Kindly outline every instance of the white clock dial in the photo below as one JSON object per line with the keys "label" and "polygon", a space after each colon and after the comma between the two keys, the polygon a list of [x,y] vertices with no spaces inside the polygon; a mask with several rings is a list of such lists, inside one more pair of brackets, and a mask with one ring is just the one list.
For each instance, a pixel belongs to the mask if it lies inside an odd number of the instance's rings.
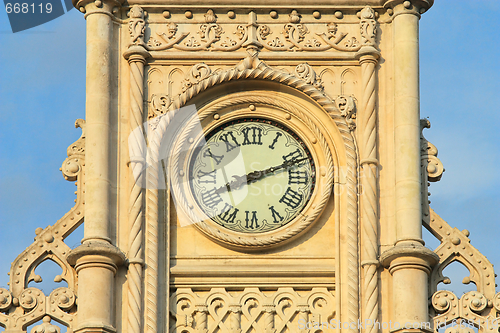
{"label": "white clock dial", "polygon": [[206,145],[196,150],[192,156],[190,166],[190,183],[194,198],[205,214],[218,224],[233,231],[245,233],[260,233],[275,230],[285,225],[297,217],[307,205],[315,187],[315,165],[310,152],[302,140],[292,131],[283,125],[266,119],[256,118],[242,118],[222,125],[206,135]]}

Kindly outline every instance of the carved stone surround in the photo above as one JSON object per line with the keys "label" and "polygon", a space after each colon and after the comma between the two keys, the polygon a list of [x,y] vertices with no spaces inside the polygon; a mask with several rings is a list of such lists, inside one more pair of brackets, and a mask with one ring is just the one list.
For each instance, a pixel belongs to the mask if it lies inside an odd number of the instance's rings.
{"label": "carved stone surround", "polygon": [[[130,11],[129,30],[132,43],[125,55],[131,64],[132,87],[139,85],[146,79],[148,84],[146,92],[131,90],[132,101],[148,95],[148,124],[147,135],[151,147],[158,147],[164,130],[161,119],[171,111],[180,108],[201,93],[220,84],[246,80],[262,80],[278,83],[298,90],[320,105],[333,120],[343,138],[343,143],[348,163],[344,180],[338,180],[346,185],[347,210],[343,214],[341,232],[346,234],[347,240],[342,246],[338,240],[334,243],[342,248],[343,259],[335,262],[342,262],[345,280],[341,298],[345,307],[344,320],[357,321],[359,312],[358,299],[358,228],[356,182],[357,149],[351,132],[355,130],[356,102],[364,93],[374,97],[374,66],[365,66],[366,80],[361,81],[359,57],[364,57],[363,64],[375,64],[378,54],[376,47],[376,13],[368,7],[358,11],[349,10],[347,15],[340,11],[302,13],[298,10],[265,12],[260,10],[243,13],[232,9],[225,14],[208,8],[205,12],[175,9],[148,13],[136,5]],[[157,293],[153,277],[147,277],[155,272],[153,268],[146,271],[146,304],[146,325],[153,327],[157,324],[150,305],[155,303],[149,296]],[[176,265],[172,272],[176,286],[201,283],[195,279],[196,272],[185,272]],[[146,231],[152,221],[148,218],[159,209],[153,204],[158,198],[156,191],[147,189],[146,194]],[[157,163],[152,163],[145,178],[149,188],[158,187],[159,173]],[[139,110],[144,118],[146,111],[138,104],[132,110],[134,117]],[[145,65],[150,64],[146,76],[139,62],[131,59],[139,59]],[[155,262],[154,256],[150,259],[149,253],[145,258],[147,267]],[[310,279],[297,285],[314,285],[314,280]],[[152,161],[158,161],[157,152],[152,148]],[[159,240],[146,238],[146,244],[155,244]],[[134,293],[142,293],[139,286],[131,286]],[[367,62],[366,57],[372,53],[374,58],[373,62]],[[372,114],[375,109],[373,103],[367,102]],[[283,67],[275,65],[284,60],[289,60]],[[370,268],[369,273],[376,276],[376,271]],[[337,60],[336,66],[331,66],[331,60]],[[130,304],[136,314],[136,304]],[[369,309],[369,313],[377,315],[375,310]],[[369,304],[377,304],[371,297]],[[291,115],[307,119],[292,112]],[[329,276],[333,277],[333,272],[325,272]],[[324,279],[315,283],[325,284]],[[273,64],[273,58],[280,61]]]}

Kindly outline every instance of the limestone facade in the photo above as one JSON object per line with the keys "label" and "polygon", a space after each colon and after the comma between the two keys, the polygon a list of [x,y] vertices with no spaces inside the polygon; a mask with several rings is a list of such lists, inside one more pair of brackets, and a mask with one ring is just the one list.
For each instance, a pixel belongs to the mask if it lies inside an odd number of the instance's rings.
{"label": "limestone facade", "polygon": [[[69,148],[61,169],[66,180],[78,182],[76,205],[54,225],[38,231],[34,242],[12,264],[10,290],[0,289],[0,324],[9,333],[23,333],[29,325],[43,320],[35,332],[58,331],[52,320],[66,326],[68,332],[330,332],[344,330],[355,332],[437,331],[440,325],[469,321],[482,332],[496,332],[495,319],[500,315],[500,294],[496,294],[493,267],[469,242],[468,233],[451,227],[428,206],[428,182],[438,181],[444,171],[435,147],[421,133],[431,125],[419,118],[418,20],[432,5],[432,0],[350,0],[286,2],[268,1],[241,2],[184,0],[174,3],[152,0],[135,0],[123,3],[111,0],[82,0],[73,2],[87,20],[87,84],[86,119],[75,122],[83,136]],[[233,125],[239,136],[226,146],[228,154],[236,145],[247,158],[260,163],[258,168],[246,165],[238,174],[246,174],[245,183],[234,186],[239,178],[217,181],[218,187],[195,192],[193,167],[210,138],[229,134],[227,127]],[[229,210],[214,210],[233,224],[236,219],[240,229],[218,224],[202,204],[209,194],[214,207],[231,193],[255,189],[276,176],[270,160],[281,153],[274,146],[281,136],[289,141],[280,146],[288,187],[244,199],[252,207],[275,200],[277,205],[254,211],[232,201]],[[450,292],[437,290],[438,283],[447,282],[441,271],[454,260],[462,263],[472,272],[468,281],[476,284],[478,290],[459,297]],[[58,280],[69,284],[46,295],[27,283],[39,279],[34,269],[45,260],[52,260],[64,269]],[[63,240],[83,222],[85,234],[81,247],[71,250]],[[421,227],[427,228],[442,243],[434,252],[424,246]],[[300,147],[301,159],[286,160],[292,144]],[[271,214],[275,224],[285,215],[290,218],[278,228],[260,214]],[[261,146],[261,133],[266,141],[262,148],[240,148],[248,140]],[[275,136],[255,131],[263,122]],[[224,159],[204,150],[217,166]],[[259,223],[270,226],[265,232],[257,230]],[[266,173],[250,173],[265,168]]]}

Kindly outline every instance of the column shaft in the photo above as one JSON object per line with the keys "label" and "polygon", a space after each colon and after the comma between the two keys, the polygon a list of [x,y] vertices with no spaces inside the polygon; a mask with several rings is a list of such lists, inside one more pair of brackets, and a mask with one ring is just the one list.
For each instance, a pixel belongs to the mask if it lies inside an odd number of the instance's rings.
{"label": "column shaft", "polygon": [[86,189],[85,222],[84,226],[85,240],[94,240],[98,239],[109,241],[110,200],[109,196],[110,180],[109,173],[110,115],[111,86],[110,71],[112,22],[110,16],[103,13],[88,13],[87,18],[87,49],[86,124]]}
{"label": "column shaft", "polygon": [[397,232],[397,242],[417,241],[422,243],[421,206],[420,161],[419,94],[419,61],[418,28],[419,17],[412,12],[408,12],[395,16],[393,24],[394,35],[395,103],[395,135],[396,149],[395,153],[396,169],[396,210]]}

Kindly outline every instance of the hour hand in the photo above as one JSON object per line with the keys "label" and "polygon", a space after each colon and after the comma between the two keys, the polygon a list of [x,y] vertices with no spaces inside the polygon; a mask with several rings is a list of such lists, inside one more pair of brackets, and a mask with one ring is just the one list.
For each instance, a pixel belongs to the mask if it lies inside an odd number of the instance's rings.
{"label": "hour hand", "polygon": [[230,189],[239,189],[242,185],[247,183],[247,177],[246,175],[242,176],[237,176],[233,175],[234,180],[230,182],[227,183],[216,190],[215,193],[219,194],[227,191],[228,192],[232,190]]}

